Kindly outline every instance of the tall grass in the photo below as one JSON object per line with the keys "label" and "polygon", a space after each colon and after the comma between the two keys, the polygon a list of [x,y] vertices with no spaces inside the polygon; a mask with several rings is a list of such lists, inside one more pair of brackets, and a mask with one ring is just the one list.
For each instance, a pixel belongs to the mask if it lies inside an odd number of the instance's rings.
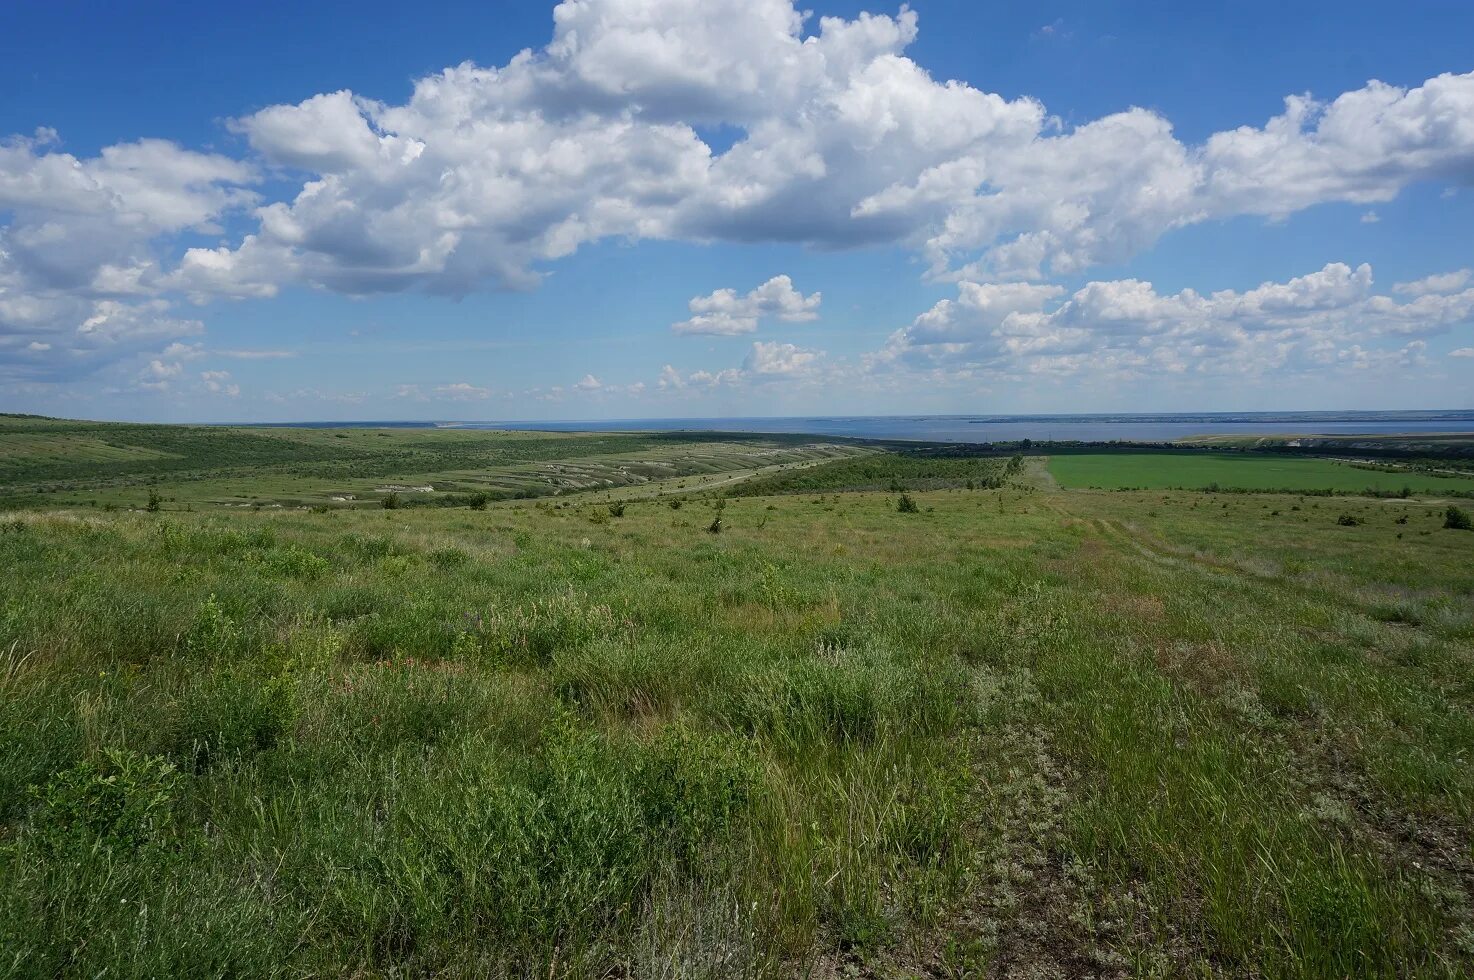
{"label": "tall grass", "polygon": [[1247,500],[1201,512],[1151,496],[956,491],[920,493],[918,513],[897,514],[892,493],[727,502],[718,536],[705,533],[712,509],[637,506],[602,524],[556,508],[204,514],[26,514],[0,532],[0,560],[9,570],[0,607],[0,975],[790,976],[813,972],[1219,972],[1248,975],[1454,975],[1471,968],[1466,857],[1437,841],[1467,840],[1471,821],[1467,535],[1448,530],[1399,540],[1390,516],[1348,528],[1307,521],[1280,555],[1270,512]]}

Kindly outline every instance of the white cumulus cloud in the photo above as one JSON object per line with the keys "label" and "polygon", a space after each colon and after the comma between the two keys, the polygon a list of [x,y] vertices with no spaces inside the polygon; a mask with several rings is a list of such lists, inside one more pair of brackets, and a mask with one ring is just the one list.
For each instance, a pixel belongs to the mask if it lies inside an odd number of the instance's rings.
{"label": "white cumulus cloud", "polygon": [[[1002,289],[1010,283],[1081,275],[1094,266],[1125,261],[1177,228],[1243,214],[1274,220],[1334,201],[1368,214],[1418,181],[1458,187],[1474,184],[1474,73],[1440,75],[1407,87],[1373,80],[1344,93],[1290,94],[1279,114],[1185,143],[1162,112],[1136,107],[1067,125],[1031,96],[1006,97],[965,81],[938,79],[908,53],[922,26],[916,11],[812,19],[790,0],[565,0],[554,8],[549,42],[494,67],[465,63],[419,78],[403,102],[345,90],[312,93],[229,122],[250,147],[244,160],[145,138],[75,156],[48,130],[0,141],[0,378],[28,382],[73,379],[203,331],[202,322],[175,312],[180,301],[273,297],[286,286],[305,286],[356,295],[415,289],[456,296],[481,288],[533,288],[556,261],[596,241],[782,242],[832,250],[885,242],[917,251],[931,277],[960,283],[955,305],[909,327],[902,346],[912,350],[1026,344],[1063,351],[1086,336],[1110,336],[1105,315],[1084,326],[1089,303],[1147,304],[1162,324],[1181,314],[1180,337],[1211,321],[1258,335],[1284,328],[1247,313],[1224,318],[1214,296],[1163,295],[1124,280],[1078,297]],[[763,318],[810,319],[819,302],[779,276],[746,295],[723,289],[695,301],[680,333],[751,334]],[[1465,283],[1426,283],[1398,291],[1415,302],[1365,295],[1359,320],[1415,334],[1451,315]],[[1153,346],[1151,355],[1187,365],[1220,349],[1217,329],[1202,348]],[[719,145],[702,135],[719,129],[734,138]],[[1296,302],[1243,295],[1236,302]],[[1340,288],[1362,289],[1353,270]]]}
{"label": "white cumulus cloud", "polygon": [[[525,286],[537,282],[541,265],[607,237],[794,242],[828,248],[880,242],[908,243],[929,255],[933,274],[964,279],[1037,277],[1127,258],[1172,229],[1215,217],[1246,214],[1277,218],[1329,200],[1366,205],[1388,201],[1414,180],[1468,183],[1474,170],[1474,75],[1441,75],[1411,89],[1374,82],[1325,102],[1297,94],[1267,123],[1215,133],[1199,145],[1182,143],[1162,114],[1137,107],[1065,128],[1034,98],[1008,99],[960,81],[939,81],[905,53],[920,29],[915,11],[809,21],[787,0],[568,0],[555,8],[552,40],[498,68],[464,64],[421,79],[406,103],[391,104],[342,90],[264,109],[234,123],[269,164],[308,172],[296,196],[261,208],[259,228],[234,248],[190,250],[179,279],[202,291],[249,295],[295,280],[355,294],[415,287],[458,294],[482,285]],[[740,137],[720,153],[700,138],[698,126],[732,126]]]}
{"label": "white cumulus cloud", "polygon": [[677,334],[736,335],[756,332],[761,318],[772,318],[787,322],[802,322],[817,319],[821,296],[819,292],[806,296],[795,289],[789,275],[777,275],[743,295],[730,288],[719,289],[708,295],[692,298],[688,305],[693,317],[671,325]]}
{"label": "white cumulus cloud", "polygon": [[767,342],[754,342],[743,364],[743,370],[751,375],[768,377],[800,375],[811,370],[821,356],[821,352],[805,349],[789,343]]}
{"label": "white cumulus cloud", "polygon": [[1427,338],[1474,320],[1474,287],[1452,292],[1415,291],[1403,302],[1374,291],[1371,266],[1333,263],[1314,273],[1245,290],[1158,292],[1151,283],[1133,279],[1088,282],[1070,295],[1055,285],[959,282],[957,298],[940,301],[890,338],[885,348],[867,360],[872,370],[986,370],[1001,374],[1050,373],[1136,376],[1156,373],[1255,374],[1277,369],[1310,371],[1345,360],[1367,365],[1420,356]]}

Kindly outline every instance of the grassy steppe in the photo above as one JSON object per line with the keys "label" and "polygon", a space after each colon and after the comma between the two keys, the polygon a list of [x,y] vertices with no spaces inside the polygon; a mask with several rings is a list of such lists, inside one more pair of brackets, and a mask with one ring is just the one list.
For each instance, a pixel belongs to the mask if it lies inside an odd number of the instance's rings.
{"label": "grassy steppe", "polygon": [[415,428],[247,428],[125,424],[0,415],[0,506],[143,506],[153,491],[173,505],[208,507],[374,505],[389,488],[433,488],[414,500],[432,503],[437,495],[484,493],[494,498],[553,496],[596,489],[616,490],[672,481],[694,488],[875,451],[858,442],[779,434],[693,433],[557,433]]}
{"label": "grassy steppe", "polygon": [[1306,491],[1327,490],[1358,493],[1369,490],[1395,493],[1405,487],[1419,493],[1434,495],[1451,491],[1474,492],[1474,478],[1437,476],[1418,472],[1387,472],[1354,466],[1332,459],[1309,457],[1281,457],[1242,453],[1124,453],[1063,454],[1050,457],[1049,471],[1063,488],[1200,489],[1215,485],[1227,489]]}
{"label": "grassy steppe", "polygon": [[1043,492],[1020,488],[914,492],[921,513],[898,514],[893,493],[629,502],[619,518],[592,502],[494,504],[490,509],[118,513],[25,511],[0,519],[0,976],[940,976],[1021,975],[1458,976],[1474,971],[1474,656],[1474,533],[1442,530],[1442,509],[1414,503],[1178,493]]}

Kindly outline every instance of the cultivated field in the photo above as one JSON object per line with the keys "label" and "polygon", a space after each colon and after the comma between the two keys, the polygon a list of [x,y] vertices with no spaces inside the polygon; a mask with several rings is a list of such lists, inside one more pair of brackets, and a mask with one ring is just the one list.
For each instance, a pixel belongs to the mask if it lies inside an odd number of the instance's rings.
{"label": "cultivated field", "polygon": [[[939,460],[887,454],[760,474],[705,492],[679,481],[454,507],[234,508],[172,482],[204,465],[160,471],[158,512],[47,504],[87,490],[11,493],[23,506],[0,520],[0,976],[781,976],[1465,976],[1474,962],[1474,532],[1446,529],[1447,506],[1419,499],[1056,489],[1036,458]],[[352,447],[359,469],[398,467],[368,447],[389,443],[398,454],[454,433],[369,434],[291,436],[303,454]],[[314,489],[344,479],[332,454],[288,476]],[[712,443],[673,439],[631,453],[712,454]],[[97,488],[140,506],[149,481]]]}
{"label": "cultivated field", "polygon": [[1049,471],[1062,487],[1108,489],[1193,489],[1317,491],[1399,493],[1404,487],[1421,494],[1474,493],[1474,476],[1372,468],[1372,464],[1355,465],[1347,460],[1315,457],[1269,456],[1250,453],[1153,453],[1110,452],[1054,455],[1050,458]]}

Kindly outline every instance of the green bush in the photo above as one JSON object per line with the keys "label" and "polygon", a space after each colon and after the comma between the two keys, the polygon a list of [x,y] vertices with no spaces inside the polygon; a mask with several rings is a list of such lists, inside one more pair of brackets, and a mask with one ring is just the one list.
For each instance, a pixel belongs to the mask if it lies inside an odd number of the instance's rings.
{"label": "green bush", "polygon": [[228,671],[218,671],[193,679],[176,702],[174,717],[165,735],[165,746],[170,757],[189,770],[199,774],[222,762],[241,759],[275,748],[290,730],[294,713],[291,684],[285,679],[260,680],[236,675]]}
{"label": "green bush", "polygon": [[55,775],[44,787],[32,788],[38,806],[29,826],[47,845],[60,846],[72,843],[134,850],[157,840],[168,824],[177,783],[174,766],[162,758],[119,749],[109,749],[100,761],[87,761]]}
{"label": "green bush", "polygon": [[1466,511],[1456,506],[1450,505],[1445,512],[1444,529],[1466,530],[1474,529],[1474,522]]}
{"label": "green bush", "polygon": [[694,860],[710,841],[744,816],[760,779],[760,770],[747,740],[715,734],[698,734],[682,728],[668,728],[637,754],[632,774],[645,824],[657,837],[664,838],[683,860]]}
{"label": "green bush", "polygon": [[896,510],[900,513],[919,513],[919,508],[913,498],[908,494],[902,493],[897,502]]}
{"label": "green bush", "polygon": [[312,580],[320,578],[330,571],[331,565],[327,559],[298,546],[293,545],[269,551],[261,559],[262,566],[271,573],[289,578]]}
{"label": "green bush", "polygon": [[183,639],[184,650],[194,659],[203,660],[226,659],[241,647],[242,632],[239,626],[226,612],[214,593],[211,593],[200,607],[193,624]]}
{"label": "green bush", "polygon": [[494,663],[526,666],[547,664],[556,653],[583,648],[597,640],[612,638],[622,633],[623,625],[608,605],[586,602],[582,595],[569,591],[511,608],[495,607],[466,621],[466,626],[454,640],[462,651],[475,650]]}

